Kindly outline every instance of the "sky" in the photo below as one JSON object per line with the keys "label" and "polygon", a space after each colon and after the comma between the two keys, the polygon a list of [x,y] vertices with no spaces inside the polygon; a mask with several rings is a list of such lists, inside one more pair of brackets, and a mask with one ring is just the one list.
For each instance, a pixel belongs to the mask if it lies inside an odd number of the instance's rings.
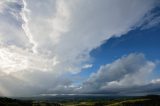
{"label": "sky", "polygon": [[92,95],[101,94],[110,96],[137,95],[160,94],[160,35],[160,0],[78,0],[0,0],[0,96],[17,97],[45,96],[46,95],[68,95],[72,94],[78,95],[85,94]]}

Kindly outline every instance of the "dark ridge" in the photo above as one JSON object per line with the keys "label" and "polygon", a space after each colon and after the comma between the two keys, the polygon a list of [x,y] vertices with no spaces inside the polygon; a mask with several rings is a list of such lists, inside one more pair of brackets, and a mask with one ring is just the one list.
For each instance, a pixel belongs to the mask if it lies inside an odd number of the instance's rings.
{"label": "dark ridge", "polygon": [[[67,96],[63,97],[57,97],[59,98],[53,97],[52,99],[52,97],[41,100],[37,99],[38,100],[34,100],[30,98],[23,100],[17,99],[13,99],[4,97],[0,97],[0,106],[160,106],[160,96],[158,95],[146,95],[148,96],[130,97],[111,97],[101,96],[103,97],[97,96],[92,97],[86,96],[68,96],[68,100],[67,98],[66,100]],[[45,98],[44,96],[43,98]],[[47,100],[48,99],[50,100]]]}

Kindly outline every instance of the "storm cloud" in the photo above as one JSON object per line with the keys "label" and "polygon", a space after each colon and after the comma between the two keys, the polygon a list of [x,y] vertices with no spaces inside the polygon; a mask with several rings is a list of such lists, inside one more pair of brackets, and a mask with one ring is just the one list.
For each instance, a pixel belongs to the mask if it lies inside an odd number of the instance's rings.
{"label": "storm cloud", "polygon": [[[112,37],[119,37],[138,27],[143,26],[144,19],[151,19],[146,17],[152,16],[152,10],[159,4],[158,0],[99,0],[101,1],[93,0],[29,0],[1,0],[0,3],[0,74],[0,95],[9,96],[28,96],[52,93],[73,93],[82,88],[87,90],[88,92],[95,91],[95,88],[99,90],[110,89],[121,85],[127,87],[131,80],[133,81],[133,85],[147,84],[145,77],[153,70],[155,66],[154,62],[146,60],[143,54],[132,54],[127,57],[123,57],[109,65],[102,66],[97,73],[91,75],[89,79],[85,81],[83,87],[75,87],[75,86],[70,79],[65,79],[65,76],[77,74],[84,69],[90,68],[94,65],[91,64],[92,58],[90,52],[100,46]],[[96,87],[89,91],[88,91],[91,86]],[[157,24],[152,25],[152,27]],[[81,90],[77,92],[84,91]]]}

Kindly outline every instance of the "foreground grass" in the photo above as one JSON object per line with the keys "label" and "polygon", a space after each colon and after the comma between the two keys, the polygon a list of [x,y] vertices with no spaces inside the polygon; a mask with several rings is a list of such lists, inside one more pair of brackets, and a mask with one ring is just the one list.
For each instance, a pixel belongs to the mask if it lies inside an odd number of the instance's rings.
{"label": "foreground grass", "polygon": [[150,101],[150,99],[137,99],[133,100],[129,100],[118,102],[112,104],[106,105],[109,106],[123,106],[128,104],[132,105],[131,104],[143,103],[147,101]]}

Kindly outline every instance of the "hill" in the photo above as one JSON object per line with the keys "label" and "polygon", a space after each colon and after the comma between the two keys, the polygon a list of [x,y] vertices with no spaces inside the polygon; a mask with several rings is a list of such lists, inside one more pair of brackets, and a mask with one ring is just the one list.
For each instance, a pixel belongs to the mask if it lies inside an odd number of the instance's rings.
{"label": "hill", "polygon": [[108,99],[110,97],[83,97],[71,97],[75,99],[64,99],[64,97],[62,98],[59,97],[57,100],[57,97],[54,101],[54,99],[47,100],[22,100],[7,98],[0,98],[0,106],[160,106],[160,96],[156,95],[147,95],[149,96],[135,97],[115,97]]}
{"label": "hill", "polygon": [[58,103],[54,103],[50,102],[40,101],[26,100],[20,100],[8,98],[2,98],[1,96],[0,101],[0,106],[63,106]]}

